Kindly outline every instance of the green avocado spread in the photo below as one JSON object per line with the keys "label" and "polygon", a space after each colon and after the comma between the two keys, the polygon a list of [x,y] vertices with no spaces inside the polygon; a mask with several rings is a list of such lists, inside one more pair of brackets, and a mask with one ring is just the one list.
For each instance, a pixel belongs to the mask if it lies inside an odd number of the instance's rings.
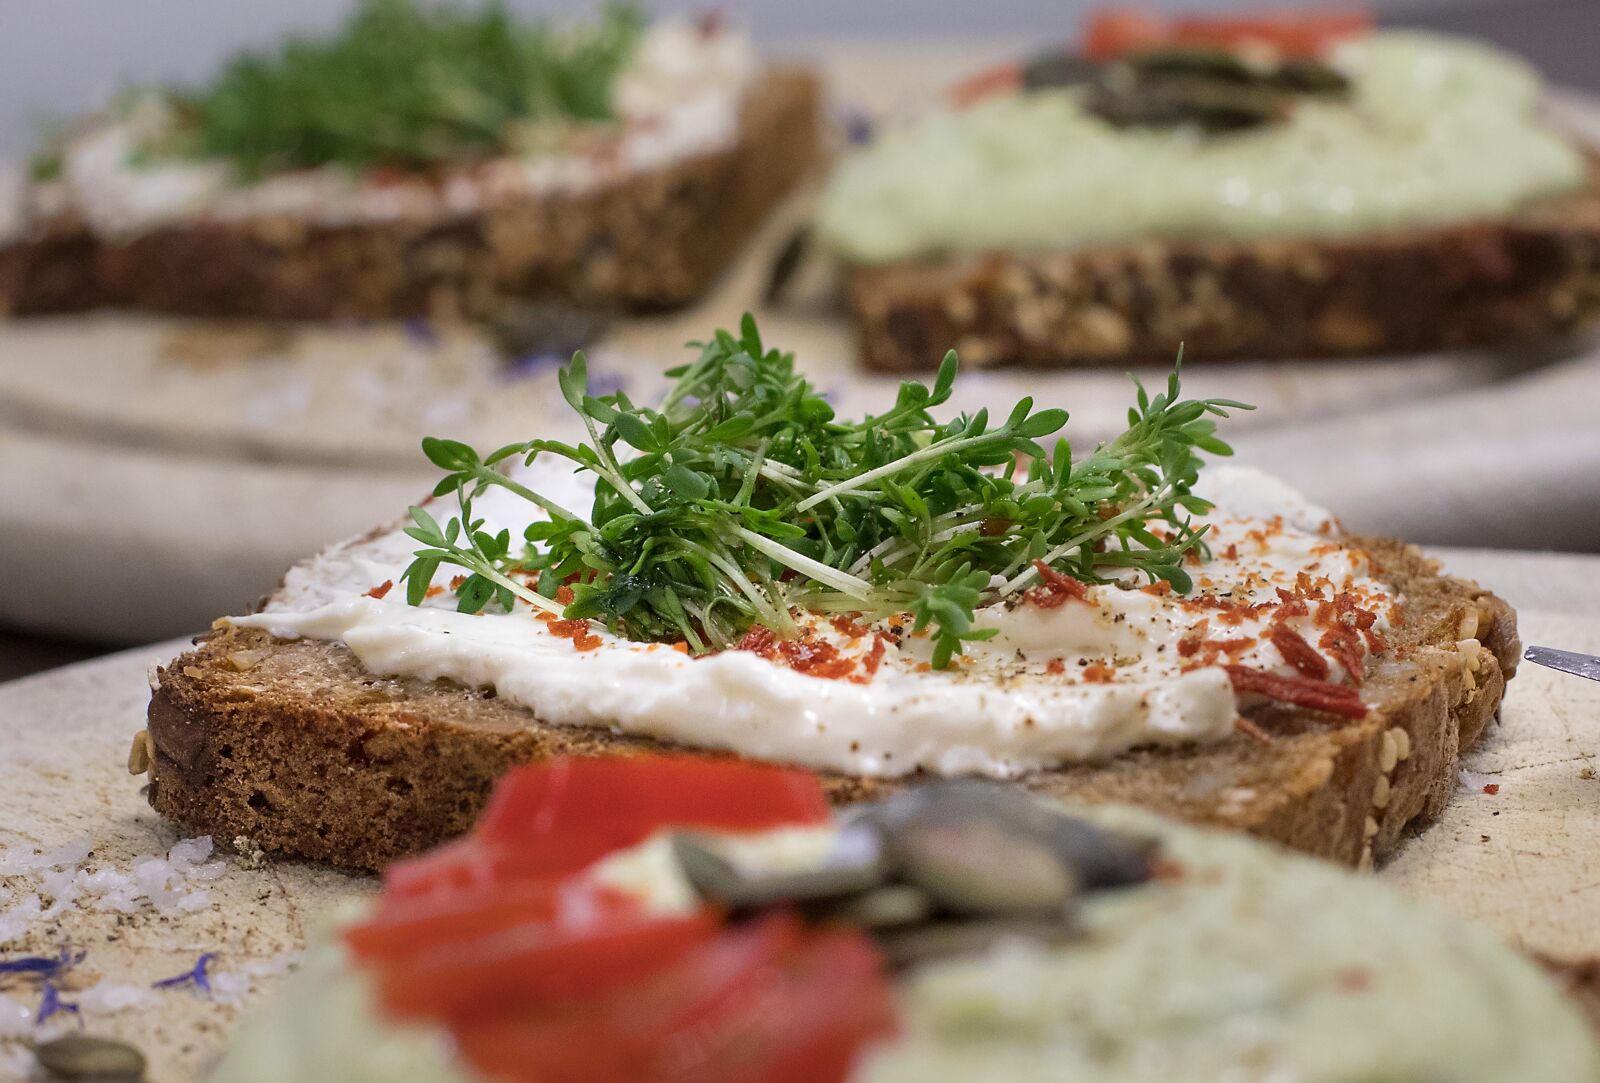
{"label": "green avocado spread", "polygon": [[[1598,1083],[1600,1051],[1578,1013],[1532,963],[1484,931],[1447,920],[1406,901],[1382,883],[1245,839],[1170,825],[1141,813],[1100,810],[1092,818],[1162,838],[1166,875],[1144,886],[1090,893],[1076,914],[1081,937],[1059,947],[1013,944],[982,956],[927,965],[901,979],[902,1033],[869,1055],[856,1072],[857,1083],[1040,1083],[1075,1080],[1115,1083],[1471,1083]],[[471,1072],[453,1063],[447,1035],[437,1030],[389,1025],[376,1014],[366,978],[353,970],[332,937],[323,937],[303,966],[239,1032],[212,1083],[374,1083],[402,1078],[423,1083],[471,1083]],[[657,907],[681,907],[690,898],[661,846],[646,846],[628,864],[627,879]]]}
{"label": "green avocado spread", "polygon": [[1543,88],[1538,75],[1520,60],[1476,43],[1420,33],[1389,31],[1342,45],[1330,62],[1352,82],[1348,98],[1304,98],[1283,121],[1237,132],[1207,133],[1192,127],[1118,128],[1090,111],[1081,86],[990,97],[965,110],[940,112],[885,135],[841,164],[822,197],[818,227],[832,248],[855,262],[884,262],[949,250],[1061,248],[1154,237],[1217,236],[1248,238],[1341,234],[1504,214],[1533,199],[1572,190],[1582,184],[1586,165],[1580,151],[1537,115]]}
{"label": "green avocado spread", "polygon": [[1494,1083],[1515,1079],[1592,1083],[1600,1078],[1600,1055],[1584,1023],[1537,968],[1482,929],[1460,925],[1408,903],[1377,881],[1237,837],[1190,830],[1163,832],[1176,877],[1141,888],[1090,895],[1080,913],[1083,941],[1050,951],[1019,949],[969,961],[944,963],[914,974],[902,989],[907,1027],[900,1041],[880,1051],[859,1076],[866,1083],[1030,1083],[1071,1079],[1108,1083],[1382,1083],[1423,1080]]}

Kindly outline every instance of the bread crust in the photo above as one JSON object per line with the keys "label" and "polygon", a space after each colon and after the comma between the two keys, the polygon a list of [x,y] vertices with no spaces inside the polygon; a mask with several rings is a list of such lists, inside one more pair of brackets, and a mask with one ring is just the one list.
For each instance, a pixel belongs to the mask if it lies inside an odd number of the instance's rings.
{"label": "bread crust", "polygon": [[[586,727],[553,727],[488,692],[440,682],[373,677],[342,644],[278,638],[224,624],[158,672],[149,709],[150,804],[187,829],[275,853],[309,858],[355,869],[375,869],[454,837],[471,826],[499,775],[516,765],[560,754],[636,754],[669,746]],[[1404,594],[1405,621],[1392,637],[1393,654],[1374,663],[1366,683],[1367,698],[1377,702],[1366,718],[1352,723],[1305,711],[1274,708],[1250,713],[1275,736],[1267,745],[1240,734],[1212,746],[1134,751],[1110,761],[1027,775],[1020,783],[1048,796],[1071,800],[1136,804],[1186,820],[1248,832],[1349,865],[1383,860],[1414,830],[1437,818],[1456,786],[1460,753],[1477,741],[1496,711],[1519,654],[1514,614],[1503,601],[1470,582],[1445,576],[1413,547],[1378,539],[1353,539],[1371,553],[1379,576]],[[824,784],[838,803],[870,799],[906,782],[829,775]]]}
{"label": "bread crust", "polygon": [[609,309],[644,311],[680,306],[700,297],[773,206],[816,161],[819,143],[819,89],[814,73],[798,68],[772,68],[745,95],[737,141],[728,147],[588,189],[538,195],[502,202],[472,214],[440,219],[318,224],[279,214],[236,221],[181,221],[122,238],[97,238],[80,223],[64,219],[42,226],[35,235],[0,247],[0,314],[41,314],[113,306],[184,315],[286,319],[371,318],[422,315],[440,318],[494,316],[510,303],[553,300]]}
{"label": "bread crust", "polygon": [[952,343],[967,364],[1049,367],[1116,362],[1165,363],[1181,341],[1186,360],[1350,356],[1529,344],[1560,339],[1600,323],[1600,164],[1591,164],[1588,182],[1579,192],[1538,202],[1502,219],[1386,231],[1355,236],[1236,241],[1221,238],[1130,243],[1080,249],[954,254],[844,268],[843,290],[864,364],[892,372],[931,370]]}

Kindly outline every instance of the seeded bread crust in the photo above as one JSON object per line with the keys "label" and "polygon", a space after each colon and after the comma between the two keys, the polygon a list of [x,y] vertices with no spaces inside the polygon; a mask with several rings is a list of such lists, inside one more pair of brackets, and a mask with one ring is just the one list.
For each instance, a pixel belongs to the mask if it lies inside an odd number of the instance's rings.
{"label": "seeded bread crust", "polygon": [[[348,648],[320,641],[276,639],[265,633],[223,624],[159,672],[135,757],[148,754],[149,799],[155,810],[190,830],[280,853],[368,871],[461,834],[474,822],[496,778],[513,766],[560,754],[625,754],[664,749],[663,744],[593,729],[542,725],[525,709],[448,682],[382,678],[365,672]],[[1503,601],[1470,582],[1442,575],[1418,550],[1393,541],[1356,539],[1372,553],[1381,578],[1405,594],[1405,623],[1392,638],[1393,654],[1372,662],[1365,687],[1374,710],[1355,723],[1301,710],[1264,709],[1250,716],[1275,736],[1266,744],[1242,735],[1198,748],[1136,751],[1103,763],[1034,774],[1021,781],[1033,790],[1066,800],[1131,803],[1191,821],[1245,831],[1352,866],[1382,859],[1440,813],[1456,786],[1460,753],[1475,743],[1495,714],[1519,655],[1514,613]],[[903,782],[829,775],[824,781],[835,801],[851,802],[880,796]]]}
{"label": "seeded bread crust", "polygon": [[1531,344],[1560,339],[1600,323],[1600,166],[1597,160],[1582,191],[1541,201],[1503,219],[1447,227],[1396,230],[1347,238],[1156,241],[1079,249],[955,254],[845,268],[842,285],[863,362],[886,372],[930,370],[953,343],[967,364],[1054,367],[1084,364],[1169,362],[1174,343],[1183,342],[1185,360],[1347,356]]}
{"label": "seeded bread crust", "polygon": [[499,203],[478,213],[445,219],[323,225],[280,214],[241,221],[183,221],[119,239],[95,237],[83,223],[64,219],[43,226],[35,235],[0,247],[0,314],[60,313],[110,305],[183,315],[293,319],[492,316],[516,302],[556,300],[594,307],[643,311],[681,306],[699,298],[775,204],[818,159],[819,87],[811,71],[774,67],[745,96],[738,140],[727,149],[635,174],[616,183]]}

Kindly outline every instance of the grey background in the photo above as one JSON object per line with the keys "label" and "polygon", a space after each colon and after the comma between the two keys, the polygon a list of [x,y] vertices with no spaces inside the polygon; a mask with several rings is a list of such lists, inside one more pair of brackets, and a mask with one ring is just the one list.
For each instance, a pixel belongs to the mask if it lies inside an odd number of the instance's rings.
{"label": "grey background", "polygon": [[[25,153],[40,122],[92,109],[112,91],[131,82],[202,80],[227,54],[243,46],[270,44],[286,31],[320,29],[341,21],[354,0],[0,0],[0,158]],[[1043,40],[1071,38],[1083,14],[1100,5],[1092,0],[1014,0],[1010,3],[933,0],[751,0],[722,7],[752,26],[758,37],[773,44],[829,37],[880,37],[902,41],[924,37],[1026,35]],[[1432,25],[1495,39],[1534,58],[1556,81],[1600,91],[1600,0],[1378,0],[1374,5],[1386,23]],[[520,12],[566,15],[591,9],[591,0],[508,0]],[[1192,10],[1238,10],[1264,6],[1217,0],[1142,0],[1141,7]],[[702,0],[646,0],[645,6],[656,12],[699,11],[715,5]],[[1308,6],[1301,0],[1264,0],[1266,6]]]}

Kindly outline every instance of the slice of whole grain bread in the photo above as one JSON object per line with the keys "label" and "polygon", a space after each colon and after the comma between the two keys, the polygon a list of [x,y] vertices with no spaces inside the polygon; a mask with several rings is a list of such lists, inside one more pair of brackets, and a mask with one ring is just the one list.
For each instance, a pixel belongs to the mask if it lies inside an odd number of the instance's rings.
{"label": "slice of whole grain bread", "polygon": [[[157,811],[191,830],[271,851],[369,870],[437,844],[470,828],[498,776],[515,765],[559,754],[636,753],[665,746],[592,728],[550,726],[489,692],[441,682],[375,677],[342,644],[282,639],[220,622],[214,631],[156,674],[146,730],[137,737],[131,768],[150,771],[149,800]],[[1495,714],[1519,653],[1514,614],[1504,602],[1470,582],[1445,576],[1414,548],[1386,540],[1354,539],[1372,554],[1378,576],[1404,595],[1404,621],[1391,637],[1391,651],[1369,662],[1364,694],[1372,709],[1359,721],[1274,706],[1249,713],[1273,737],[1267,742],[1241,734],[1211,746],[1133,752],[1106,762],[1037,773],[1020,781],[1038,792],[1075,801],[1132,803],[1187,820],[1243,830],[1350,865],[1384,859],[1410,831],[1436,818],[1456,787],[1460,753],[1475,742]],[[903,781],[827,776],[828,791],[841,803],[879,796]]]}
{"label": "slice of whole grain bread", "polygon": [[1065,250],[973,252],[845,268],[842,282],[862,358],[869,367],[890,371],[928,370],[952,344],[967,364],[1040,366],[1170,361],[1174,342],[1183,342],[1185,360],[1341,356],[1530,344],[1562,338],[1600,322],[1600,165],[1597,161],[1581,191],[1537,202],[1501,219],[1337,237],[1307,237],[1276,240],[1157,240]]}
{"label": "slice of whole grain bread", "polygon": [[97,237],[82,223],[64,215],[0,247],[0,314],[20,315],[80,311],[105,305],[176,314],[292,319],[491,316],[518,302],[555,300],[596,307],[642,311],[684,305],[702,294],[776,203],[816,161],[819,147],[819,87],[813,72],[796,68],[772,68],[755,83],[742,104],[738,139],[725,149],[677,161],[598,186],[498,201],[479,211],[451,217],[322,224],[280,214],[239,220],[182,220],[123,237]]}

